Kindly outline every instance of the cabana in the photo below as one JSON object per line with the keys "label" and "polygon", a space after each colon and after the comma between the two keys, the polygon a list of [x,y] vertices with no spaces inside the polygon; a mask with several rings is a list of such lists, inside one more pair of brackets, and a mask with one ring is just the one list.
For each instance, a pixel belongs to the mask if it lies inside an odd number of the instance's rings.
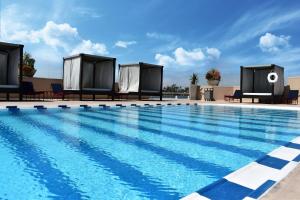
{"label": "cabana", "polygon": [[65,94],[80,94],[80,99],[81,101],[84,95],[93,95],[93,100],[95,100],[95,95],[110,95],[113,101],[114,97],[115,68],[116,63],[116,59],[114,58],[99,56],[84,54],[80,54],[68,57],[63,59],[63,86]]}
{"label": "cabana", "polygon": [[281,99],[284,92],[284,68],[274,64],[269,65],[249,66],[241,66],[240,85],[242,93],[242,97],[239,102],[242,102],[242,98],[251,98],[254,103],[254,98],[258,98],[261,100],[265,100],[272,101],[273,104],[276,99]]}
{"label": "cabana", "polygon": [[119,65],[119,94],[127,94],[138,95],[140,101],[142,98],[142,96],[159,96],[162,101],[162,95],[163,73],[163,66],[151,64],[143,63],[141,62],[137,64],[131,64]]}
{"label": "cabana", "polygon": [[9,100],[9,94],[12,93],[18,93],[19,95],[19,99],[22,100],[21,88],[20,86],[22,81],[22,77],[23,55],[23,48],[24,46],[20,44],[12,44],[8,43],[0,42],[0,93],[6,93],[6,99]]}

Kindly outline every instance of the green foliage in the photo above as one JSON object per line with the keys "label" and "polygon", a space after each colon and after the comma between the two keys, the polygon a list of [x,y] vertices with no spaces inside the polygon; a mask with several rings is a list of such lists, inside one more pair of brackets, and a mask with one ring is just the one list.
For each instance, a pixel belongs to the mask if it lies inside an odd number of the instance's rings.
{"label": "green foliage", "polygon": [[194,73],[193,73],[190,78],[191,84],[195,85],[196,84],[198,83],[198,74]]}
{"label": "green foliage", "polygon": [[219,71],[216,69],[213,69],[209,70],[206,74],[206,79],[209,80],[219,80],[219,81],[221,80],[221,76]]}
{"label": "green foliage", "polygon": [[35,59],[33,58],[32,57],[29,53],[25,52],[23,56],[23,64],[28,66],[34,69]]}
{"label": "green foliage", "polygon": [[188,92],[189,90],[189,88],[187,87],[177,86],[176,84],[172,84],[172,85],[164,87],[163,90],[165,92],[181,93]]}

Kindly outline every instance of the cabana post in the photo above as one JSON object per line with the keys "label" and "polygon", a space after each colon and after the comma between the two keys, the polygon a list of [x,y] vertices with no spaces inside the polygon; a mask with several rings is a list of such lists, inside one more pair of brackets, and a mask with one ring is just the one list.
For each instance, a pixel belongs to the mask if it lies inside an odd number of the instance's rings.
{"label": "cabana post", "polygon": [[119,81],[120,95],[124,94],[131,95],[137,95],[140,101],[142,98],[142,96],[159,96],[161,101],[162,99],[163,74],[163,66],[140,62],[137,64],[131,64],[119,65]]}
{"label": "cabana post", "polygon": [[251,98],[253,103],[255,98],[259,98],[260,100],[265,99],[270,100],[273,104],[276,99],[282,98],[284,91],[284,68],[274,64],[269,65],[249,66],[244,67],[244,66],[239,67],[241,68],[240,76],[240,84],[242,95],[240,102],[242,102],[242,98]]}
{"label": "cabana post", "polygon": [[0,42],[0,93],[6,93],[6,99],[9,100],[9,94],[12,93],[18,93],[19,95],[19,100],[22,100],[21,87],[22,80],[23,56],[23,51],[24,45],[19,44],[15,44]]}
{"label": "cabana post", "polygon": [[114,95],[115,69],[116,59],[114,58],[84,54],[79,54],[73,56],[67,57],[63,59],[63,72],[64,82],[63,86],[65,94],[78,94],[81,101],[84,95],[92,95],[95,101],[95,95],[110,95],[113,101]]}

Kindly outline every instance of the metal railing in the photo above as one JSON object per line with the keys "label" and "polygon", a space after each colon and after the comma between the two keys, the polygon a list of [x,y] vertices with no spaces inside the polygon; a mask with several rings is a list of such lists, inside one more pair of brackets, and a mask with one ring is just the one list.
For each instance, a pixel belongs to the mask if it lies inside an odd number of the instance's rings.
{"label": "metal railing", "polygon": [[188,99],[189,95],[189,93],[187,92],[163,92],[163,98],[167,98],[178,99]]}

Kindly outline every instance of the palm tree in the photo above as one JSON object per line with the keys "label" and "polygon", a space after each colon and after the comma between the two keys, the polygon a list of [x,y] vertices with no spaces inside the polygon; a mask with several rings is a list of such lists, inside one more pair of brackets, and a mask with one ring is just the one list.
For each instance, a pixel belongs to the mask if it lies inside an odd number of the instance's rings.
{"label": "palm tree", "polygon": [[196,85],[198,81],[198,74],[195,73],[194,72],[190,78],[191,83],[192,85]]}

